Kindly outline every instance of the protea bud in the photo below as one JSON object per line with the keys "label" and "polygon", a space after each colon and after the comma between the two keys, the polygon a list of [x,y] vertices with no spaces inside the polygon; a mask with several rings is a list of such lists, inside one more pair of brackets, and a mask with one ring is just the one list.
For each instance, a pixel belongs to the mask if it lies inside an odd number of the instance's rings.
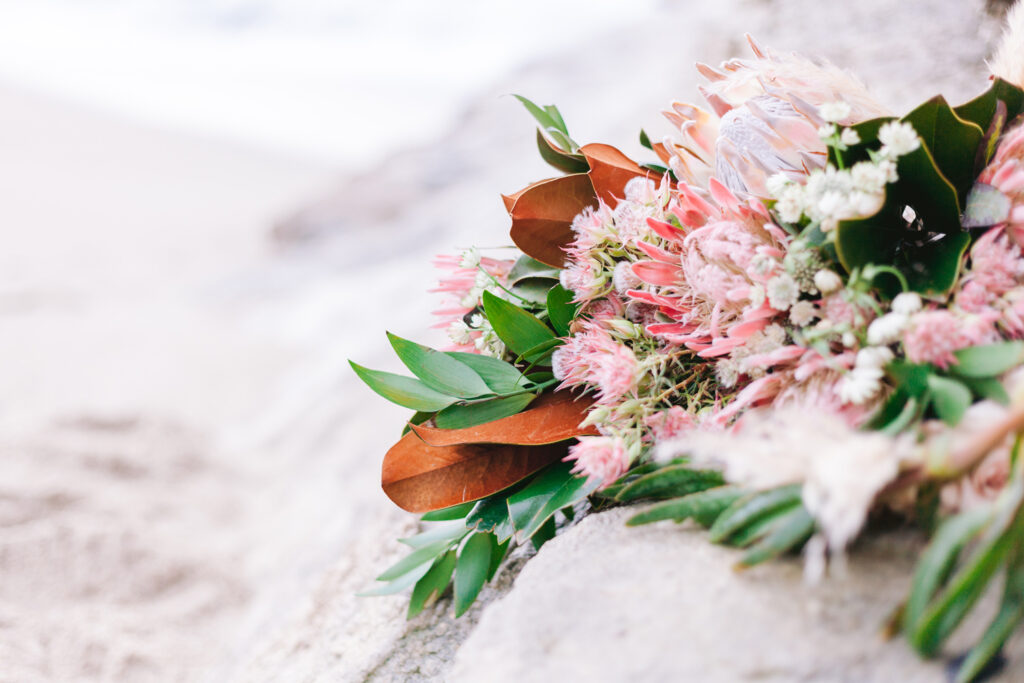
{"label": "protea bud", "polygon": [[[869,95],[862,83],[847,73],[829,64],[818,65],[797,55],[780,55],[760,47],[748,36],[755,58],[751,60],[733,60],[723,63],[718,70],[699,63],[698,70],[710,83],[700,89],[713,112],[689,104],[675,103],[665,115],[685,136],[682,145],[666,140],[666,146],[676,154],[671,163],[677,177],[689,183],[705,187],[708,176],[713,174],[735,193],[767,198],[766,180],[779,172],[795,178],[826,165],[826,147],[819,135],[819,129],[827,123],[847,125],[886,114],[886,110]],[[821,106],[844,102],[840,110],[847,115],[838,120],[823,114]]]}

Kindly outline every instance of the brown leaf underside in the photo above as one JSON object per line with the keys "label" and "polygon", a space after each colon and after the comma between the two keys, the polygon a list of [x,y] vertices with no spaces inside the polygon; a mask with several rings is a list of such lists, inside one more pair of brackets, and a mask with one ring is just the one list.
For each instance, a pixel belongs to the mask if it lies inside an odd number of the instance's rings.
{"label": "brown leaf underside", "polygon": [[568,392],[557,392],[540,397],[533,408],[519,414],[474,427],[457,430],[445,430],[417,425],[387,452],[382,469],[382,487],[387,496],[400,507],[411,512],[421,513],[485,497],[508,487],[545,466],[564,457],[572,438],[579,435],[597,433],[591,428],[582,431],[578,426],[590,405],[588,401],[576,399]]}
{"label": "brown leaf underside", "polygon": [[593,186],[598,196],[607,204],[614,205],[618,198],[622,198],[624,188],[627,182],[634,177],[644,177],[655,175],[650,171],[642,168],[615,147],[598,143],[591,143],[579,148],[590,166],[589,175]]}
{"label": "brown leaf underside", "polygon": [[535,183],[516,194],[505,198],[506,207],[511,203],[510,214],[513,222],[510,234],[514,243],[526,254],[543,263],[556,267],[564,267],[566,255],[563,249],[573,238],[571,227],[572,219],[588,206],[596,205],[594,189],[587,174],[573,174]]}

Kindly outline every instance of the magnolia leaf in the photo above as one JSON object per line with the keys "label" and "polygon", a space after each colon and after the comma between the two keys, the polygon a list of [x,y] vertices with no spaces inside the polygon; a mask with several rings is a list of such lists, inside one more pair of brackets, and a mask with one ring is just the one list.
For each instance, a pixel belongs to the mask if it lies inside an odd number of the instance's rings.
{"label": "magnolia leaf", "polygon": [[473,533],[468,539],[459,554],[455,569],[455,614],[458,618],[472,605],[486,580],[491,568],[491,555],[493,546],[488,534]]}
{"label": "magnolia leaf", "polygon": [[552,465],[521,490],[509,496],[508,501],[509,515],[520,539],[524,540],[534,535],[551,516],[560,509],[571,505],[587,496],[599,485],[599,481],[590,481],[572,474],[570,464],[561,462]]}
{"label": "magnolia leaf", "polygon": [[562,268],[566,261],[566,249],[573,240],[572,221],[585,207],[596,205],[596,194],[589,175],[580,173],[542,181],[533,184],[513,195],[505,197],[505,204],[512,219],[511,237],[516,246],[532,258],[553,267]]}
{"label": "magnolia leaf", "polygon": [[552,330],[531,313],[515,305],[496,296],[491,292],[485,291],[482,298],[486,317],[491,324],[499,338],[505,343],[512,352],[522,355],[537,346],[556,338]]}
{"label": "magnolia leaf", "polygon": [[782,509],[792,507],[800,503],[801,487],[798,483],[761,492],[753,493],[737,500],[716,519],[709,531],[709,540],[717,543],[725,541],[734,533],[765,516]]}
{"label": "magnolia leaf", "polygon": [[417,425],[387,452],[382,468],[382,489],[399,507],[412,512],[427,512],[482,498],[507,488],[548,464],[564,457],[568,447],[567,440],[584,433],[594,433],[593,428],[583,429],[578,428],[589,406],[588,402],[575,402],[569,392],[558,392],[540,397],[530,409],[518,414],[466,429],[446,430]]}
{"label": "magnolia leaf", "polygon": [[1009,341],[992,344],[965,348],[954,352],[957,362],[951,369],[952,373],[965,378],[994,378],[1024,363],[1024,341]]}
{"label": "magnolia leaf", "polygon": [[529,409],[519,414],[474,427],[456,430],[439,429],[423,425],[412,428],[426,446],[440,447],[471,443],[484,443],[530,445],[543,445],[564,441],[581,435],[597,433],[594,427],[582,428],[578,425],[586,418],[591,402],[579,399],[567,390],[543,394]]}
{"label": "magnolia leaf", "polygon": [[387,337],[396,353],[409,370],[430,388],[450,396],[465,398],[475,398],[492,392],[484,381],[473,369],[447,354],[388,333]]}
{"label": "magnolia leaf", "polygon": [[465,404],[454,404],[437,413],[434,419],[436,427],[442,429],[462,429],[487,423],[522,412],[536,397],[532,392],[505,397],[499,397],[489,400]]}
{"label": "magnolia leaf", "polygon": [[424,607],[434,603],[443,593],[450,583],[456,560],[456,553],[452,550],[441,556],[431,567],[428,571],[416,584],[413,590],[407,613],[407,619],[411,619],[421,613]]}
{"label": "magnolia leaf", "polygon": [[473,369],[494,393],[502,395],[520,391],[526,387],[527,381],[524,375],[513,365],[497,358],[472,353],[460,352],[447,352],[448,355]]}
{"label": "magnolia leaf", "polygon": [[422,515],[421,520],[433,522],[436,521],[446,521],[458,519],[464,519],[470,512],[476,503],[468,502],[448,507],[435,510]]}
{"label": "magnolia leaf", "polygon": [[974,165],[975,155],[981,143],[985,129],[977,124],[960,118],[943,97],[937,96],[917,107],[901,119],[912,124],[924,144],[931,153],[938,170],[952,185],[960,198],[965,198],[974,181]]}
{"label": "magnolia leaf", "polygon": [[578,305],[573,302],[574,294],[558,284],[548,290],[546,303],[549,319],[559,337],[567,337],[570,333],[569,325],[577,315]]}
{"label": "magnolia leaf", "polygon": [[725,482],[720,472],[709,470],[696,470],[684,465],[677,465],[662,468],[649,474],[642,476],[621,489],[615,498],[621,502],[629,502],[644,498],[675,498],[708,489],[722,486]]}
{"label": "magnolia leaf", "polygon": [[524,254],[518,258],[509,272],[507,279],[509,284],[513,285],[524,279],[531,278],[545,278],[555,280],[559,280],[560,269],[538,261]]}
{"label": "magnolia leaf", "polygon": [[637,526],[663,520],[672,520],[679,523],[692,518],[704,527],[710,526],[718,516],[745,494],[742,489],[732,486],[723,486],[659,503],[630,518],[626,524],[630,526]]}
{"label": "magnolia leaf", "polygon": [[635,177],[651,177],[651,173],[645,170],[615,147],[598,143],[591,143],[580,148],[590,167],[589,177],[597,196],[607,204],[614,206],[624,195],[624,188],[628,181]]}
{"label": "magnolia leaf", "polygon": [[397,404],[410,409],[432,413],[454,403],[456,399],[429,388],[420,380],[391,373],[369,369],[350,361],[350,365],[363,382],[379,395]]}
{"label": "magnolia leaf", "polygon": [[961,382],[954,379],[932,374],[928,378],[928,385],[931,392],[933,405],[939,418],[951,426],[956,426],[972,403],[972,395],[970,389]]}
{"label": "magnolia leaf", "polygon": [[[498,494],[477,502],[472,511],[467,517],[465,522],[466,526],[479,532],[493,532],[500,540],[504,540],[511,536],[514,530],[509,523],[507,496]],[[500,532],[510,529],[504,537]]]}
{"label": "magnolia leaf", "polygon": [[1002,101],[1006,107],[1008,120],[1012,120],[1024,111],[1024,91],[1008,82],[996,77],[988,90],[972,100],[955,108],[955,112],[960,118],[973,123],[986,132],[990,127],[997,111],[997,102]]}
{"label": "magnolia leaf", "polygon": [[567,174],[580,173],[585,173],[590,169],[583,155],[566,153],[563,149],[552,144],[540,129],[537,129],[537,146],[541,156],[548,164],[560,171]]}

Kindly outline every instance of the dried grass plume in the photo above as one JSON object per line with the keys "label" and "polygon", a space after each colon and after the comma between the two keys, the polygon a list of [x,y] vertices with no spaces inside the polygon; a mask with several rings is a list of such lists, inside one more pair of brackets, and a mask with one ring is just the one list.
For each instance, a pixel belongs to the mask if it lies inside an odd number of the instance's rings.
{"label": "dried grass plume", "polygon": [[1001,44],[990,65],[993,74],[1020,87],[1024,88],[1024,0],[1020,0],[1007,14],[1007,24]]}

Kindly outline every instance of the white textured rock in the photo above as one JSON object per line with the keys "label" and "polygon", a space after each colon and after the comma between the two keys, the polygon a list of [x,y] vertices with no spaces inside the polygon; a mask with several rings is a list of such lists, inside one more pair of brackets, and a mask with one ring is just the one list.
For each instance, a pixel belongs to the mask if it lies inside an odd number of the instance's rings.
{"label": "white textured rock", "polygon": [[[856,548],[843,578],[831,578],[814,587],[804,585],[800,561],[791,558],[741,572],[731,568],[739,556],[736,550],[711,545],[700,528],[663,523],[639,528],[627,528],[623,522],[637,509],[618,509],[590,516],[548,545],[524,567],[509,595],[490,605],[460,650],[450,680],[458,682],[598,681],[663,680],[696,681],[934,681],[943,679],[944,662],[921,662],[901,639],[883,640],[879,634],[886,620],[904,596],[919,545],[909,533],[882,535]],[[1001,680],[1024,680],[1024,637],[1018,637],[1009,648],[1011,663]],[[956,654],[964,649],[962,636],[949,648]],[[965,634],[977,633],[978,623],[965,625]]]}

